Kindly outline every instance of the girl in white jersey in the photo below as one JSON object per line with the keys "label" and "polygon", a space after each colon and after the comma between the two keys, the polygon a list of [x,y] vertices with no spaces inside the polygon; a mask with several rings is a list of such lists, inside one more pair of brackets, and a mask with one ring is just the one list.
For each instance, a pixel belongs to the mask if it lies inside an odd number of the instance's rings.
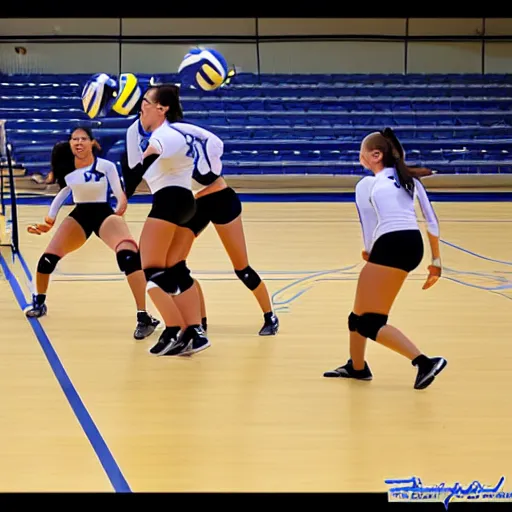
{"label": "girl in white jersey", "polygon": [[[226,182],[222,175],[222,157],[224,145],[221,139],[206,129],[189,123],[180,122],[171,124],[173,129],[182,134],[185,139],[189,141],[195,163],[192,178],[201,188],[195,193],[196,211],[193,217],[183,226],[176,229],[168,256],[167,267],[177,268],[181,266],[186,268],[186,260],[195,240],[212,221],[233,265],[235,274],[248,289],[252,291],[258,302],[263,313],[264,321],[258,335],[274,335],[278,333],[279,321],[272,309],[270,296],[265,284],[257,273],[249,264],[242,220],[242,204],[237,194]],[[206,309],[203,294],[199,283],[193,279],[198,288],[201,304],[201,319],[203,330],[207,329]],[[132,176],[129,196],[134,192],[141,179],[136,182]]]}
{"label": "girl in white jersey", "polygon": [[360,273],[353,310],[348,317],[350,336],[350,359],[344,366],[324,373],[324,377],[338,377],[371,380],[372,374],[365,358],[366,339],[370,338],[411,360],[417,371],[414,389],[423,389],[430,385],[446,365],[446,360],[440,357],[427,357],[398,329],[387,323],[390,310],[408,274],[419,266],[424,256],[423,242],[414,207],[414,198],[418,198],[423,215],[427,223],[428,236],[432,253],[432,263],[429,267],[429,275],[422,289],[430,288],[441,276],[441,266],[439,246],[439,223],[422,183],[416,176],[424,175],[423,169],[415,171],[404,164],[402,147],[391,129],[369,134],[362,142],[360,154],[361,165],[373,172],[374,176],[368,176],[359,181],[356,187],[356,204],[362,226],[364,245],[363,257],[367,262]]}
{"label": "girl in white jersey", "polygon": [[[197,208],[194,217],[176,234],[172,253],[176,259],[170,263],[174,264],[180,261],[184,263],[195,240],[211,222],[214,226],[231,261],[235,274],[246,287],[252,291],[259,304],[263,314],[263,325],[258,332],[262,336],[278,334],[279,322],[272,309],[271,299],[265,284],[257,273],[249,264],[242,219],[242,204],[236,192],[229,186],[221,175],[222,167],[223,142],[220,138],[205,129],[189,124],[182,124],[180,129],[193,136],[197,160],[192,179],[202,187],[195,195]],[[202,326],[206,331],[206,310],[203,295],[199,284],[196,280],[201,299]]]}
{"label": "girl in white jersey", "polygon": [[183,227],[195,215],[196,205],[192,187],[192,175],[195,164],[195,154],[191,136],[183,133],[178,127],[183,117],[178,87],[171,84],[151,85],[142,98],[140,118],[128,128],[126,143],[127,157],[123,172],[129,195],[141,178],[145,180],[152,194],[152,207],[143,227],[140,239],[140,248],[142,265],[148,284],[148,293],[164,319],[165,328],[156,344],[150,348],[150,353],[157,355],[179,355],[195,353],[209,347],[210,343],[201,327],[199,292],[186,265],[180,264],[169,266],[167,262],[173,260],[172,250],[173,240],[179,227]]}
{"label": "girl in white jersey", "polygon": [[[119,267],[126,275],[137,306],[137,324],[134,334],[135,339],[142,339],[150,335],[155,329],[159,321],[151,317],[145,310],[146,303],[145,294],[146,283],[140,260],[137,244],[131,235],[125,221],[122,217],[127,207],[127,202],[116,167],[112,162],[95,156],[93,149],[98,146],[89,127],[77,127],[71,134],[69,143],[57,143],[52,154],[52,172],[61,189],[52,202],[44,223],[28,227],[28,231],[33,234],[46,233],[53,227],[58,213],[68,196],[72,193],[75,206],[67,218],[62,221],[38,263],[36,277],[36,294],[34,294],[32,307],[25,312],[28,317],[40,317],[46,314],[47,308],[45,301],[50,276],[61,259],[84,244],[93,232],[115,251]],[[115,213],[109,203],[109,185],[118,202]]]}

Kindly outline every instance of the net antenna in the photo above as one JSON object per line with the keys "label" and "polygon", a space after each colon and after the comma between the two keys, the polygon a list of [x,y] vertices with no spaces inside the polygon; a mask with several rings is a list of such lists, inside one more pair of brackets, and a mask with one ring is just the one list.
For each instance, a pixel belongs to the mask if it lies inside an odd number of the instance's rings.
{"label": "net antenna", "polygon": [[[10,247],[14,253],[18,253],[19,249],[18,228],[16,194],[12,161],[12,145],[9,143],[6,132],[6,121],[0,119],[0,245]],[[7,214],[7,196],[9,197],[10,203],[10,223]]]}

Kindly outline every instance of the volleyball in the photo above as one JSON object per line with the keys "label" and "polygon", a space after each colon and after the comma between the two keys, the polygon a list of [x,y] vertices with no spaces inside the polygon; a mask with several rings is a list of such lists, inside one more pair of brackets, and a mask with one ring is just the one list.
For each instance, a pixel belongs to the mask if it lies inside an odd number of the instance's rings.
{"label": "volleyball", "polygon": [[187,85],[205,91],[212,91],[222,86],[230,74],[227,62],[221,53],[216,50],[209,48],[194,48],[185,55],[179,67],[178,72],[182,85]]}
{"label": "volleyball", "polygon": [[117,82],[106,73],[99,73],[92,76],[85,84],[81,96],[82,104],[84,112],[92,119],[106,115],[111,106],[112,101],[117,94]]}
{"label": "volleyball", "polygon": [[112,103],[111,109],[115,112],[123,116],[128,116],[137,105],[142,96],[142,90],[139,84],[138,78],[133,73],[124,73],[119,76],[117,94]]}

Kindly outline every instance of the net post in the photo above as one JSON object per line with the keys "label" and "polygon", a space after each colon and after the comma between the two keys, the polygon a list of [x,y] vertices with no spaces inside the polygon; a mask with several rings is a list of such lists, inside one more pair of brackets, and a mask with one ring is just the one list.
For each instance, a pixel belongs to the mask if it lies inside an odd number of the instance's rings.
{"label": "net post", "polygon": [[3,213],[5,212],[4,189],[3,166],[6,162],[6,153],[5,130],[5,120],[0,119],[0,168],[2,169],[2,173],[0,175],[0,190],[1,212]]}
{"label": "net post", "polygon": [[0,119],[0,245],[4,245],[4,243],[7,238],[6,216],[5,199],[4,192],[5,194],[4,183],[4,165],[6,164],[6,160],[5,155],[6,155],[5,132],[5,120]]}
{"label": "net post", "polygon": [[10,245],[13,252],[18,254],[19,248],[18,223],[16,194],[13,168],[12,163],[12,146],[8,141],[5,126],[6,120],[0,120],[0,186],[1,188],[0,193],[2,200],[0,216],[1,228],[0,236],[4,239],[7,237],[6,220],[5,196],[4,183],[4,167],[7,163],[9,185],[9,189],[11,212],[11,234]]}
{"label": "net post", "polygon": [[17,214],[17,205],[15,185],[14,178],[14,172],[12,166],[12,148],[11,144],[6,141],[7,163],[8,163],[10,191],[11,205],[12,234],[11,236],[12,240],[12,248],[14,253],[18,253],[19,251],[18,221]]}

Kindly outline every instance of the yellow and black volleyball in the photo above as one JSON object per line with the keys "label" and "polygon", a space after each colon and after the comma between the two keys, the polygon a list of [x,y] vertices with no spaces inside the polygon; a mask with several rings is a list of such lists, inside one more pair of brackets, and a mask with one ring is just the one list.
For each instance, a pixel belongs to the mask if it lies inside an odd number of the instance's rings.
{"label": "yellow and black volleyball", "polygon": [[185,55],[179,67],[178,72],[182,84],[206,91],[212,91],[222,86],[228,77],[229,71],[227,62],[221,53],[216,50],[209,48],[194,48]]}
{"label": "yellow and black volleyball", "polygon": [[117,91],[117,82],[106,73],[97,73],[88,80],[84,86],[81,96],[82,104],[84,112],[92,119],[106,115],[110,107],[111,102],[115,98]]}
{"label": "yellow and black volleyball", "polygon": [[142,90],[139,84],[138,78],[133,73],[124,73],[119,76],[117,94],[111,105],[111,110],[123,116],[128,116],[132,111],[139,101],[142,95]]}

